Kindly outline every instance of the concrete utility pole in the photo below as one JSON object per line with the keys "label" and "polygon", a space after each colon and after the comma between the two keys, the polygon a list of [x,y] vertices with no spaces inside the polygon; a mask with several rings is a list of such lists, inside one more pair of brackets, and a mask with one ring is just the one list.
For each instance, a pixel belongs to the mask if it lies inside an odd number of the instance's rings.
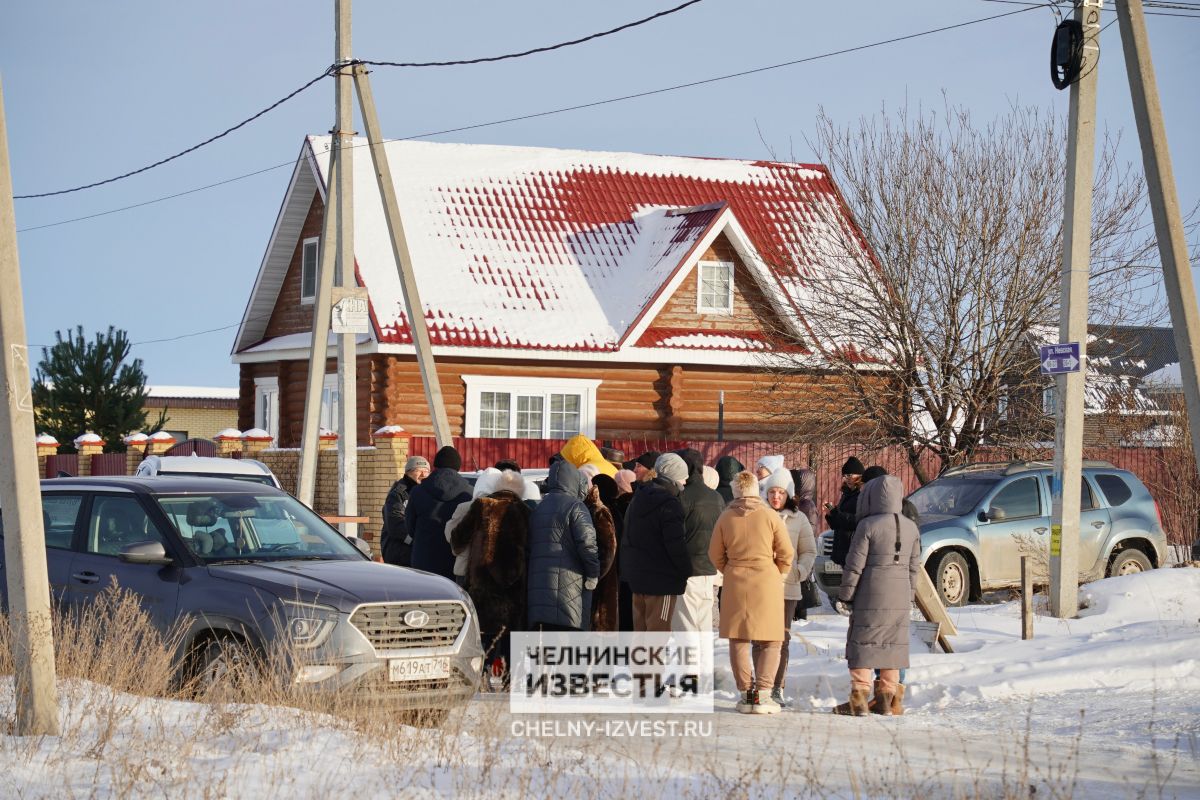
{"label": "concrete utility pole", "polygon": [[300,455],[297,498],[308,507],[314,506],[319,443],[320,414],[328,349],[328,334],[330,327],[333,282],[336,253],[336,214],[331,210],[335,207],[337,192],[337,175],[340,161],[336,147],[331,145],[323,221],[318,262],[317,286],[313,306],[313,323]]}
{"label": "concrete utility pole", "polygon": [[1089,266],[1090,258],[1097,71],[1099,60],[1100,16],[1103,0],[1075,0],[1075,18],[1083,27],[1083,55],[1078,78],[1070,87],[1069,134],[1067,150],[1067,182],[1064,203],[1064,250],[1060,308],[1060,342],[1079,342],[1080,370],[1057,376],[1056,444],[1052,482],[1052,518],[1050,548],[1050,597],[1052,614],[1060,618],[1073,618],[1078,612],[1078,563],[1082,461],[1083,409],[1087,335]]}
{"label": "concrete utility pole", "polygon": [[1183,224],[1168,148],[1141,0],[1119,0],[1116,4],[1125,60],[1154,222],[1181,371],[1181,377],[1194,452],[1200,465],[1200,366],[1197,362],[1200,349],[1200,321]]}
{"label": "concrete utility pole", "polygon": [[[333,138],[338,160],[336,204],[338,238],[337,259],[337,285],[343,289],[356,287],[354,251],[353,176],[353,77],[348,63],[351,58],[351,0],[336,0],[336,63],[341,66],[335,76],[336,87],[337,123]],[[358,516],[357,492],[358,477],[357,458],[357,332],[343,332],[337,336],[339,404],[338,446],[339,464],[339,515],[349,517]],[[357,523],[342,523],[343,535],[357,536]]]}
{"label": "concrete utility pole", "polygon": [[394,184],[377,115],[367,70],[361,64],[354,67],[354,76],[376,176],[384,207],[394,255],[401,283],[406,312],[435,435],[439,448],[453,444],[422,305],[396,197]]}
{"label": "concrete utility pole", "polygon": [[37,468],[30,371],[28,357],[2,89],[0,85],[0,288],[0,381],[5,395],[0,411],[0,469],[0,509],[3,513],[5,566],[12,637],[12,655],[15,667],[16,735],[55,735],[59,733],[54,649],[43,522]]}

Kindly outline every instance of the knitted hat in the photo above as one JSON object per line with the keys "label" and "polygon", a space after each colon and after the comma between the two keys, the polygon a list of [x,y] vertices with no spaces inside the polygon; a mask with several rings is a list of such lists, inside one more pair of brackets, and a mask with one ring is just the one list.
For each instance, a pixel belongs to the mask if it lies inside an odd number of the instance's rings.
{"label": "knitted hat", "polygon": [[785,467],[785,460],[783,455],[767,455],[760,458],[756,464],[755,469],[755,473],[759,469],[766,469],[772,473],[776,470]]}
{"label": "knitted hat", "polygon": [[851,456],[845,463],[841,470],[841,475],[862,475],[865,470],[863,464],[857,457]]}
{"label": "knitted hat", "polygon": [[704,484],[710,489],[715,490],[719,484],[719,475],[713,467],[705,465],[702,470],[703,480]]}
{"label": "knitted hat", "polygon": [[462,458],[458,451],[452,446],[448,445],[440,449],[436,454],[433,463],[434,468],[439,469],[445,468],[457,471],[461,469],[462,463]]}
{"label": "knitted hat", "polygon": [[633,490],[633,484],[637,481],[636,474],[630,469],[623,469],[618,471],[614,478],[621,494],[631,493]]}
{"label": "knitted hat", "polygon": [[667,453],[658,457],[653,467],[659,476],[680,484],[684,483],[688,477],[688,467],[681,457],[673,453]]}
{"label": "knitted hat", "polygon": [[780,488],[784,489],[790,499],[794,494],[794,484],[790,472],[780,467],[764,480],[760,482],[760,496],[765,499],[768,491],[773,488]]}
{"label": "knitted hat", "polygon": [[417,469],[430,469],[430,465],[427,459],[422,456],[412,456],[405,462],[404,472],[407,473]]}
{"label": "knitted hat", "polygon": [[645,469],[655,469],[655,465],[661,454],[656,451],[649,451],[639,456],[636,460],[637,463],[642,465]]}
{"label": "knitted hat", "polygon": [[875,478],[888,474],[887,470],[883,467],[879,465],[874,465],[867,468],[862,474],[862,481],[865,483]]}
{"label": "knitted hat", "polygon": [[756,477],[752,472],[744,471],[737,474],[731,484],[731,490],[734,498],[753,497],[759,497],[759,483]]}

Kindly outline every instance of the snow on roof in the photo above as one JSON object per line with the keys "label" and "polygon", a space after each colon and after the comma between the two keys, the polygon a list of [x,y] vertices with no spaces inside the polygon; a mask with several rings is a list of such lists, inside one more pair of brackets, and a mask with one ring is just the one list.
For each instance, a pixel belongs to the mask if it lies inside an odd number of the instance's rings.
{"label": "snow on roof", "polygon": [[[312,343],[312,336],[310,332],[305,332],[273,337],[241,352],[249,353],[270,352],[302,349],[307,351]],[[336,345],[337,334],[330,332],[327,343],[329,357],[333,356],[333,349]],[[371,337],[366,334],[358,334],[356,338],[356,344],[360,344],[370,341]]]}
{"label": "snow on roof", "polygon": [[239,388],[160,385],[146,385],[148,398],[165,399],[239,399]]}
{"label": "snow on roof", "polygon": [[[757,280],[785,306],[800,300],[792,290],[839,245],[844,255],[844,238],[831,242],[829,220],[852,227],[824,167],[786,163],[533,148],[392,141],[386,147],[433,345],[607,351],[619,349],[652,303],[664,302],[663,285],[697,259],[720,231],[732,225],[744,232]],[[355,253],[358,276],[370,293],[372,317],[380,343],[408,344],[411,337],[371,159],[355,158]],[[328,168],[329,136],[308,138],[321,185]],[[262,336],[258,327],[247,325],[234,348],[246,353]]]}

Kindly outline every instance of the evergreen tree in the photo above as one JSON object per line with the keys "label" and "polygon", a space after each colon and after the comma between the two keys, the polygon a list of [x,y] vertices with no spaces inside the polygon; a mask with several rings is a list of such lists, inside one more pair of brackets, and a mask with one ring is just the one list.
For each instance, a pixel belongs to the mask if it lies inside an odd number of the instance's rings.
{"label": "evergreen tree", "polygon": [[[104,439],[109,451],[124,451],[123,437],[130,433],[144,430],[146,423],[145,400],[147,396],[146,379],[140,358],[125,364],[131,349],[126,332],[110,326],[107,333],[97,333],[91,343],[85,340],[81,325],[72,333],[55,332],[56,342],[51,348],[43,348],[33,387],[37,431],[51,434],[66,446],[84,431],[93,431]],[[161,414],[156,429],[167,421]]]}

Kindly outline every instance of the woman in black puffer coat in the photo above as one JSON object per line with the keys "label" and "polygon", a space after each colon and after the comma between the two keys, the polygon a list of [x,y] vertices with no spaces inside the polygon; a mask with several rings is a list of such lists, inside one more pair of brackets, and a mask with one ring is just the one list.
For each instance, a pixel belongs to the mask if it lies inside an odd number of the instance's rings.
{"label": "woman in black puffer coat", "polygon": [[590,613],[585,595],[595,589],[601,572],[596,533],[591,517],[583,502],[586,485],[578,469],[565,460],[558,460],[551,465],[542,498],[530,517],[527,620],[532,629],[585,631]]}

